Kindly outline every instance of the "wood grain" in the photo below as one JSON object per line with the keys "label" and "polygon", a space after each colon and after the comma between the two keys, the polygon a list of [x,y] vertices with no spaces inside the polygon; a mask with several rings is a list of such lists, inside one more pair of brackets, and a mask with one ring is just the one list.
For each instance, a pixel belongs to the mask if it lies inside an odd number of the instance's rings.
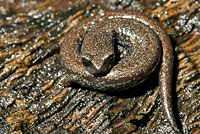
{"label": "wood grain", "polygon": [[138,1],[128,1],[120,3],[116,1],[109,1],[109,0],[96,2],[91,0],[75,0],[77,1],[61,0],[57,1],[51,0],[44,0],[36,1],[30,0],[28,1],[0,1],[0,101],[0,133],[24,134],[35,133],[33,134],[42,133],[113,133],[118,134],[125,133],[173,133],[167,120],[160,103],[158,83],[158,70],[155,71],[145,83],[138,86],[136,92],[129,91],[116,94],[107,94],[89,90],[76,85],[68,88],[63,84],[64,77],[66,73],[60,63],[59,50],[62,42],[68,32],[77,24],[87,17],[102,13],[108,10],[113,9],[135,10],[144,12],[149,15],[158,20],[167,31],[171,38],[174,47],[175,53],[173,88],[174,89],[173,98],[175,113],[185,133],[199,134],[200,130],[200,76],[200,30],[199,22],[200,14],[198,9],[200,5],[197,1],[191,0],[186,1],[182,0],[159,2],[154,0]]}

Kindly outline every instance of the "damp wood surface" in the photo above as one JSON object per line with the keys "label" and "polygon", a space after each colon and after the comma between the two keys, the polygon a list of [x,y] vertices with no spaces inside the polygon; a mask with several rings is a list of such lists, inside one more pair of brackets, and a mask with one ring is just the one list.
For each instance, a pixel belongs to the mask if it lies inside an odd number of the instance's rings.
{"label": "damp wood surface", "polygon": [[66,87],[63,82],[65,71],[60,62],[60,47],[68,32],[75,26],[88,17],[97,15],[107,11],[121,9],[142,12],[155,19],[165,28],[171,39],[175,56],[172,87],[173,87],[173,107],[176,118],[182,129],[185,134],[196,134],[200,133],[200,10],[200,3],[196,0],[151,0],[133,1],[101,0],[97,2],[92,0],[20,0],[8,1],[0,1],[0,134],[28,134],[32,133],[37,134],[52,134],[77,133],[75,134],[106,133],[123,134],[128,133],[132,134],[169,133],[174,134],[161,105],[158,84],[158,75],[159,69],[155,70],[148,80],[136,87],[138,91],[130,90],[115,94],[107,94],[102,92],[94,91],[75,85],[72,87]]}

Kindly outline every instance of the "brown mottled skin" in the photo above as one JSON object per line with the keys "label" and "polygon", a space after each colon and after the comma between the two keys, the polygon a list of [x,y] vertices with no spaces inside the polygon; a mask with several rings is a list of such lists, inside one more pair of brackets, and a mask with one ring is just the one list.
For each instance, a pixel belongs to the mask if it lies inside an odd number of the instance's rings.
{"label": "brown mottled skin", "polygon": [[107,12],[103,15],[89,18],[77,26],[69,32],[61,48],[61,61],[68,73],[66,77],[66,85],[69,86],[73,83],[77,83],[83,86],[103,91],[111,91],[111,92],[124,90],[137,85],[146,79],[151,72],[155,69],[160,61],[161,65],[159,75],[159,81],[162,103],[165,111],[173,129],[179,134],[179,131],[174,118],[172,110],[171,91],[173,60],[173,52],[169,37],[156,21],[138,12],[124,11],[113,11],[111,12]]}

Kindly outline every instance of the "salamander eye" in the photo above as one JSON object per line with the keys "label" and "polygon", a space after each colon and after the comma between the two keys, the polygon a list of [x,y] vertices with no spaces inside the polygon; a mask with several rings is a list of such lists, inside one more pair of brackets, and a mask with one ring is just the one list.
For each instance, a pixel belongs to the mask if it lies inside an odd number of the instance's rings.
{"label": "salamander eye", "polygon": [[111,54],[110,56],[105,59],[105,64],[113,64],[115,61],[115,54]]}
{"label": "salamander eye", "polygon": [[93,63],[85,58],[82,58],[82,62],[85,67],[90,67],[92,64]]}

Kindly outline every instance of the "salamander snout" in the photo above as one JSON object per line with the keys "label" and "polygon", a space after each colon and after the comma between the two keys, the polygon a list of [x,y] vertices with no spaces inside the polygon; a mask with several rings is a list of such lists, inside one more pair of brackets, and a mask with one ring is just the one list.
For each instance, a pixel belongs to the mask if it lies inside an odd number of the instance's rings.
{"label": "salamander snout", "polygon": [[115,62],[115,55],[113,54],[109,54],[111,55],[107,55],[100,59],[96,59],[94,58],[93,60],[89,59],[86,57],[82,57],[82,62],[88,72],[96,77],[99,77],[106,76],[112,68]]}

